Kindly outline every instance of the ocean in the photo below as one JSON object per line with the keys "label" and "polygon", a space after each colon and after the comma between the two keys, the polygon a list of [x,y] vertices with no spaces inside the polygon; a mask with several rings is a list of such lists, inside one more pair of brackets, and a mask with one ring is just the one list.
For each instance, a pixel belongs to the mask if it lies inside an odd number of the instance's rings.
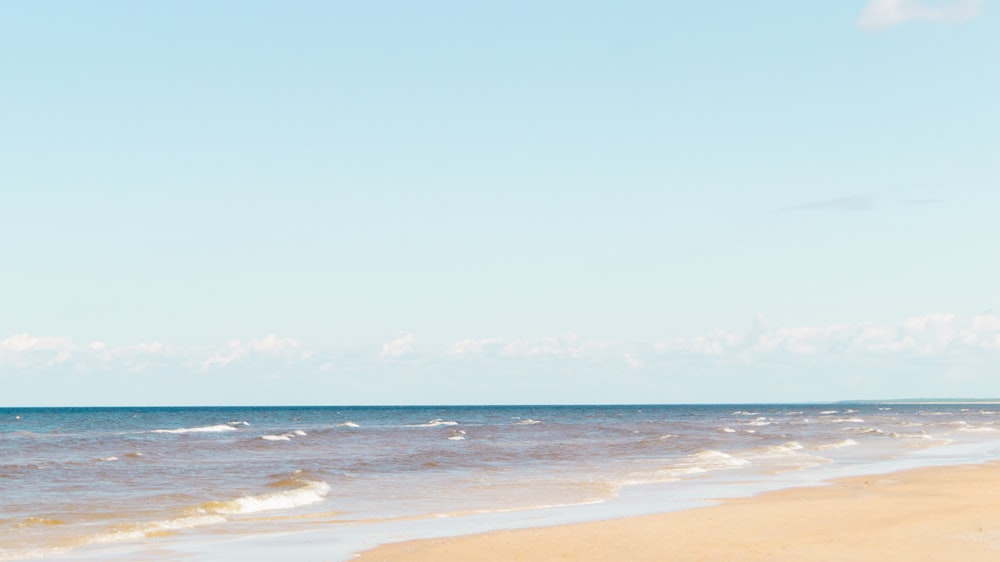
{"label": "ocean", "polygon": [[109,560],[267,560],[297,551],[285,559],[346,560],[359,550],[392,541],[645,514],[705,505],[718,498],[748,495],[771,489],[817,484],[830,478],[932,465],[970,463],[1000,458],[1000,405],[978,404],[835,404],[721,405],[353,407],[0,408],[0,559]]}

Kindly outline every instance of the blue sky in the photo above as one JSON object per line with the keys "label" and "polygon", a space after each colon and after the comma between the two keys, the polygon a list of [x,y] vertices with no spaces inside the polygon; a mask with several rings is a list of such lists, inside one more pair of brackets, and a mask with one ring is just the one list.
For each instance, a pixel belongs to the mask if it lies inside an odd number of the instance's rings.
{"label": "blue sky", "polygon": [[0,141],[0,377],[5,389],[0,405],[95,404],[713,402],[817,400],[911,396],[995,396],[1000,344],[1000,184],[1000,31],[993,1],[864,0],[822,3],[504,2],[335,2],[7,3],[0,7],[0,102],[3,108]]}

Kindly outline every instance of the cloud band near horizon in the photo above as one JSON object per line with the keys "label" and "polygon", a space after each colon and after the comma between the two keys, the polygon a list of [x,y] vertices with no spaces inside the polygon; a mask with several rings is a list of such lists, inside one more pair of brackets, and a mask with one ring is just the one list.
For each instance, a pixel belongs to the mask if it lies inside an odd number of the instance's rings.
{"label": "cloud band near horizon", "polygon": [[337,357],[351,356],[353,368],[366,361],[373,370],[382,363],[405,358],[412,362],[427,363],[517,360],[521,362],[564,360],[583,362],[616,362],[631,368],[646,368],[673,361],[748,364],[760,360],[793,359],[807,357],[844,359],[870,357],[945,357],[974,353],[1000,354],[1000,314],[961,316],[947,312],[910,317],[894,325],[864,322],[792,327],[773,326],[760,315],[746,332],[718,330],[703,334],[666,339],[650,343],[589,339],[577,334],[534,338],[463,338],[446,347],[418,346],[415,335],[408,332],[372,349],[338,350],[331,347],[310,347],[300,340],[272,335],[247,341],[231,340],[215,345],[186,347],[169,345],[158,341],[119,345],[98,341],[81,343],[64,336],[35,336],[24,332],[0,339],[0,372],[62,368],[140,372],[159,366],[190,371],[204,371],[278,363],[287,367],[328,370],[336,368]]}

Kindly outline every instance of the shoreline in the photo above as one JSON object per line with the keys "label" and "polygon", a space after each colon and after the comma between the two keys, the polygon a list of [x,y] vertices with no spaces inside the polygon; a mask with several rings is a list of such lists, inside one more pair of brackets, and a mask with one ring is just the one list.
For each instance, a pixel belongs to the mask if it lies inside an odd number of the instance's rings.
{"label": "shoreline", "polygon": [[[193,466],[163,482],[187,495],[166,497],[149,511],[125,512],[100,504],[103,479],[79,479],[88,485],[80,498],[96,500],[106,517],[93,525],[87,517],[63,518],[57,526],[11,527],[22,534],[3,537],[15,549],[0,550],[0,560],[17,554],[63,560],[198,560],[251,562],[278,559],[349,561],[369,550],[383,557],[393,543],[416,545],[501,534],[516,542],[538,529],[572,529],[568,537],[495,558],[542,560],[580,557],[577,553],[545,555],[545,550],[575,544],[617,521],[631,529],[613,534],[654,548],[664,533],[633,530],[652,517],[679,517],[680,524],[706,508],[774,497],[773,492],[835,486],[859,478],[882,480],[913,469],[947,467],[937,474],[947,474],[958,466],[1000,461],[1000,413],[994,408],[903,406],[893,408],[782,405],[736,409],[730,406],[537,408],[365,409],[355,412],[265,409],[237,413],[194,410],[135,416],[132,412],[114,413],[109,419],[131,431],[103,428],[70,455],[55,456],[51,469],[25,471],[22,480],[45,489],[65,458],[86,459],[87,473],[130,477],[136,497],[164,484],[148,476],[180,464],[160,462],[186,453]],[[28,417],[24,442],[40,441],[53,424],[92,426],[90,414],[51,412]],[[496,548],[476,541],[465,553],[429,554],[428,559],[479,559]],[[745,524],[726,521],[729,531],[703,540],[726,545]],[[588,545],[597,559],[619,559],[610,544]],[[30,525],[55,508],[29,507],[22,518]],[[699,555],[655,551],[648,559],[688,559]],[[302,494],[304,485],[322,487],[322,493]],[[24,506],[35,505],[25,485]],[[223,487],[200,485],[214,477]],[[409,552],[387,559],[411,560]],[[215,517],[190,518],[204,510]],[[59,507],[61,499],[52,495],[50,505]],[[746,516],[774,520],[772,514]],[[713,558],[741,558],[732,553]]]}
{"label": "shoreline", "polygon": [[982,463],[914,468],[897,472],[833,479],[821,485],[780,489],[744,498],[721,499],[719,504],[678,511],[584,523],[494,531],[481,534],[390,543],[360,553],[354,560],[361,562],[423,562],[470,559],[487,562],[579,560],[595,562],[614,559],[639,561],[682,560],[811,560],[832,559],[881,560],[889,559],[938,560],[944,555],[975,561],[1000,559],[1000,491],[1000,460]]}

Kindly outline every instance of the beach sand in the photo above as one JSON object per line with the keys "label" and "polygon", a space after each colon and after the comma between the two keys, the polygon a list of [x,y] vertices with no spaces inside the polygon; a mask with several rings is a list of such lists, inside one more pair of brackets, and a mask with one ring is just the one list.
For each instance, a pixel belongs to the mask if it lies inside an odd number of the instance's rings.
{"label": "beach sand", "polygon": [[502,531],[473,536],[413,541],[382,546],[361,554],[360,562],[535,561],[825,561],[830,560],[927,561],[958,560],[966,561],[1000,561],[1000,462],[986,464],[925,468],[890,474],[836,480],[828,485],[768,492],[755,497],[727,500],[715,506],[656,515],[553,527]]}

